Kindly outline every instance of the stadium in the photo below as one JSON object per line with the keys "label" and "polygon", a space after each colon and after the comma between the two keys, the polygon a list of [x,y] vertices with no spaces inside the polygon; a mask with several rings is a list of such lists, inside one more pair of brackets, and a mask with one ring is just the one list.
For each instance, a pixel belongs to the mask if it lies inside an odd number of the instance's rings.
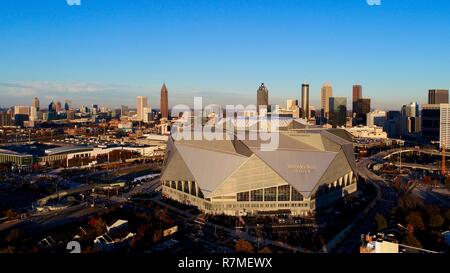
{"label": "stadium", "polygon": [[161,178],[163,196],[185,204],[196,206],[202,211],[209,214],[223,214],[233,216],[286,213],[301,216],[312,215],[318,208],[326,208],[345,196],[357,192],[357,181],[356,168],[351,137],[345,130],[335,129],[321,129],[288,130],[279,132],[279,144],[277,150],[267,151],[261,148],[263,141],[239,139],[235,135],[229,140],[195,140],[177,139],[174,135],[170,136]]}

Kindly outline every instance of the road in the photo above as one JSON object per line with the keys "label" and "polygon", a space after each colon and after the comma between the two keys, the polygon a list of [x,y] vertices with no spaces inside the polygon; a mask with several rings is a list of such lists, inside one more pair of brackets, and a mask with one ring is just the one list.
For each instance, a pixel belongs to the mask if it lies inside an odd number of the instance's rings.
{"label": "road", "polygon": [[[382,178],[376,175],[368,169],[368,165],[375,162],[370,159],[364,159],[357,163],[358,174],[374,185],[377,191],[377,195],[371,206],[372,206],[367,213],[350,233],[343,241],[337,249],[337,253],[353,253],[358,252],[361,240],[361,235],[369,232],[376,223],[375,218],[376,214],[379,213],[386,215],[395,205],[398,197],[396,191]],[[381,155],[385,155],[384,151]]]}
{"label": "road", "polygon": [[271,239],[258,238],[249,234],[245,231],[227,228],[220,225],[215,224],[207,222],[203,219],[186,211],[177,208],[167,204],[159,200],[159,198],[154,198],[151,200],[163,206],[165,206],[170,210],[176,213],[180,217],[187,221],[206,227],[212,228],[214,230],[223,230],[227,232],[230,239],[242,239],[250,242],[257,245],[263,246],[268,245],[272,245],[285,250],[285,251],[293,253],[304,253],[311,252],[300,247],[296,247],[288,244],[277,241],[269,240]]}

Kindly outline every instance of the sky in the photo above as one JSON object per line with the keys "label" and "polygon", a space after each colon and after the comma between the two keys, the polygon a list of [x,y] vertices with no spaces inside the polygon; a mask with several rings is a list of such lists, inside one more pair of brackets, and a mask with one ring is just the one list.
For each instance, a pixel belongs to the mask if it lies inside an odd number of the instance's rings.
{"label": "sky", "polygon": [[450,0],[381,0],[381,6],[369,6],[365,0],[89,0],[81,0],[81,6],[69,6],[65,0],[2,0],[0,4],[0,107],[16,105],[30,105],[33,97],[38,96],[44,105],[53,100],[71,99],[77,106],[95,104],[117,107],[123,104],[135,107],[137,95],[148,96],[151,107],[159,107],[159,94],[163,81],[168,85],[170,107],[180,103],[192,105],[194,96],[203,96],[204,103],[233,104],[256,104],[256,89],[263,82],[269,88],[269,103],[285,105],[287,99],[300,99],[300,89],[303,82],[309,82],[312,105],[319,106],[321,85],[327,81],[333,86],[334,96],[347,96],[350,105],[352,84],[363,84],[363,95],[372,99],[372,108],[397,110],[404,104],[414,101],[426,103],[428,89],[441,88],[450,89]]}

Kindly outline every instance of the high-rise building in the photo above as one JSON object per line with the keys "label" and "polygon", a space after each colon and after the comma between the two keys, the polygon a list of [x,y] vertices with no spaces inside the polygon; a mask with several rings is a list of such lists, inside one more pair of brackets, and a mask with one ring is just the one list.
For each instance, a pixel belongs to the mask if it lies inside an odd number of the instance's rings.
{"label": "high-rise building", "polygon": [[5,126],[12,126],[13,124],[12,118],[10,113],[4,112],[0,112],[0,127]]}
{"label": "high-rise building", "polygon": [[441,150],[443,148],[448,149],[450,145],[450,104],[446,103],[447,104],[440,104],[440,134],[439,141]]}
{"label": "high-rise building", "polygon": [[329,99],[330,115],[330,123],[334,126],[332,127],[344,126],[346,125],[347,111],[347,98],[345,97],[330,97]]}
{"label": "high-rise building", "polygon": [[354,107],[353,111],[354,115],[354,125],[366,125],[367,115],[370,111],[371,105],[371,99],[365,98],[360,98],[355,102],[353,103],[353,107]]}
{"label": "high-rise building", "polygon": [[422,136],[429,141],[438,141],[440,137],[440,104],[427,104],[422,106],[422,123],[421,121]]}
{"label": "high-rise building", "polygon": [[363,98],[362,91],[362,86],[360,85],[353,85],[352,92],[353,97],[352,98],[352,110],[354,114],[356,109],[357,108],[356,104],[359,99]]}
{"label": "high-rise building", "polygon": [[384,131],[386,131],[389,138],[400,138],[401,136],[401,127],[402,119],[401,112],[399,111],[388,111],[386,114],[386,120],[384,126]]}
{"label": "high-rise building", "polygon": [[310,119],[311,115],[309,105],[309,84],[305,83],[302,84],[301,93],[301,101],[302,115],[301,117],[305,119]]}
{"label": "high-rise building", "polygon": [[38,111],[36,107],[35,106],[31,106],[30,109],[30,121],[36,121],[38,118]]}
{"label": "high-rise building", "polygon": [[298,100],[290,99],[288,99],[287,102],[286,106],[288,107],[285,109],[290,110],[295,110],[298,105]]}
{"label": "high-rise building", "polygon": [[66,113],[66,117],[68,120],[72,120],[75,119],[75,111],[73,110],[67,110]]}
{"label": "high-rise building", "polygon": [[376,110],[372,112],[369,112],[367,115],[367,119],[366,123],[368,127],[384,127],[384,126],[386,119],[386,111]]}
{"label": "high-rise building", "polygon": [[71,100],[66,99],[65,102],[64,108],[66,111],[71,110],[72,110],[73,105]]}
{"label": "high-rise building", "polygon": [[139,121],[143,121],[144,115],[144,108],[148,106],[148,98],[145,96],[138,96],[137,99],[137,120]]}
{"label": "high-rise building", "polygon": [[328,83],[324,83],[321,90],[321,107],[322,117],[328,119],[329,117],[329,110],[330,112],[329,103],[329,98],[333,96],[333,91],[332,86]]}
{"label": "high-rise building", "polygon": [[404,105],[403,105],[401,110],[402,118],[402,135],[419,133],[421,130],[421,123],[419,105],[417,102],[411,102],[410,104]]}
{"label": "high-rise building", "polygon": [[19,114],[21,115],[25,115],[29,116],[30,114],[30,107],[28,106],[15,106],[14,109],[14,113],[15,115]]}
{"label": "high-rise building", "polygon": [[440,89],[432,89],[434,90],[429,90],[428,97],[428,104],[445,104],[449,103],[449,94],[448,90]]}
{"label": "high-rise building", "polygon": [[265,85],[263,84],[265,83],[261,83],[261,84],[257,91],[257,111],[258,115],[260,112],[260,108],[264,108],[266,113],[269,107],[269,102],[268,95],[269,91]]}
{"label": "high-rise building", "polygon": [[23,114],[17,114],[17,112],[14,116],[14,124],[15,126],[24,127],[24,123],[27,121],[29,121],[29,115]]}
{"label": "high-rise building", "polygon": [[36,96],[32,101],[32,107],[35,107],[38,112],[40,109],[40,102],[38,98]]}
{"label": "high-rise building", "polygon": [[160,105],[161,117],[167,119],[169,118],[168,101],[168,91],[165,83],[164,83],[161,89],[160,101]]}
{"label": "high-rise building", "polygon": [[51,112],[55,112],[56,110],[56,105],[53,101],[49,104],[48,109],[48,111]]}
{"label": "high-rise building", "polygon": [[145,107],[143,111],[143,121],[144,123],[148,123],[153,120],[153,116],[152,109],[151,107]]}
{"label": "high-rise building", "polygon": [[122,105],[121,108],[121,116],[128,116],[129,114],[129,110],[128,106]]}
{"label": "high-rise building", "polygon": [[55,108],[56,106],[56,112],[59,112],[57,113],[61,112],[62,108],[62,105],[60,101],[57,101]]}

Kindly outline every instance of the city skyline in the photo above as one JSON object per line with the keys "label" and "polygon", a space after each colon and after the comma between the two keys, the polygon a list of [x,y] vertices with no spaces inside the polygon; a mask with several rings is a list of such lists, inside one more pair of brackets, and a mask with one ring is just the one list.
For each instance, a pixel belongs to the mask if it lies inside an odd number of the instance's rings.
{"label": "city skyline", "polygon": [[[303,1],[220,1],[202,2],[184,1],[141,1],[137,4],[110,0],[107,5],[86,1],[81,6],[71,7],[61,0],[43,5],[27,1],[4,1],[0,17],[0,34],[9,42],[0,44],[0,107],[27,104],[36,96],[43,101],[72,99],[76,105],[89,105],[93,100],[109,106],[132,105],[136,95],[148,96],[151,107],[158,106],[161,83],[166,81],[171,90],[170,105],[192,103],[193,96],[201,96],[213,103],[235,104],[237,95],[243,104],[254,104],[254,89],[258,83],[265,82],[271,92],[270,103],[284,105],[286,98],[300,99],[297,92],[305,80],[310,84],[310,105],[320,107],[320,89],[324,82],[331,82],[335,96],[351,97],[352,85],[358,83],[364,87],[364,96],[372,98],[373,109],[396,110],[404,104],[414,101],[424,104],[427,100],[426,92],[430,89],[449,89],[450,81],[444,72],[450,70],[450,53],[445,50],[449,45],[447,11],[450,7],[449,1],[435,1],[432,6],[425,1],[416,1],[412,4],[401,1],[384,1],[381,6],[370,6],[364,1]],[[308,23],[313,17],[316,24]],[[397,94],[393,100],[389,94]]]}

